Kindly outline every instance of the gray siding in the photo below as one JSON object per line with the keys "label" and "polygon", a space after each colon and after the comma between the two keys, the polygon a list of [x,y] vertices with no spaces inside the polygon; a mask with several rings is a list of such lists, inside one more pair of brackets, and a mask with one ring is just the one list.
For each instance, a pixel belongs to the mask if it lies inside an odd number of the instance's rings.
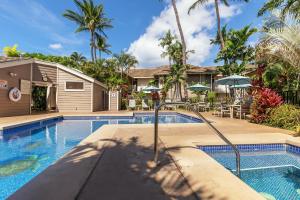
{"label": "gray siding", "polygon": [[[9,116],[13,116],[30,114],[30,95],[27,95],[23,94],[21,100],[18,102],[13,102],[9,100],[8,95],[10,89],[14,87],[16,87],[20,89],[20,81],[21,79],[30,81],[31,68],[31,64],[27,64],[25,65],[21,65],[13,67],[1,68],[0,71],[0,79],[3,80],[7,80],[8,82],[8,90],[2,89],[0,89],[0,117]],[[16,77],[12,77],[8,74],[11,72],[17,74],[17,76]]]}
{"label": "gray siding", "polygon": [[96,111],[101,111],[105,110],[104,93],[104,92],[106,89],[97,84],[94,83],[93,94],[93,109],[94,113]]}
{"label": "gray siding", "polygon": [[[58,72],[58,78],[57,107],[59,112],[92,112],[92,85],[93,83],[87,81],[81,78],[64,71],[59,69]],[[67,81],[80,81],[84,82],[84,91],[65,91],[65,82]]]}

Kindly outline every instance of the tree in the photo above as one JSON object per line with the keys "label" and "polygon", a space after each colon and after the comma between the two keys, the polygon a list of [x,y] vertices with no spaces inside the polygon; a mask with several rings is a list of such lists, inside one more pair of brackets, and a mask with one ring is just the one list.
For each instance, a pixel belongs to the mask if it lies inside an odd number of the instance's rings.
{"label": "tree", "polygon": [[77,52],[73,52],[70,56],[71,60],[72,60],[78,64],[79,65],[84,63],[85,61],[86,63],[86,57],[82,55],[82,54]]}
{"label": "tree", "polygon": [[[247,44],[248,38],[258,30],[247,26],[239,30],[235,30],[231,29],[228,32],[225,25],[222,29],[222,34],[224,39],[225,44],[224,49],[219,51],[216,58],[215,62],[223,61],[224,62],[223,66],[217,68],[225,76],[236,74],[241,74],[246,68],[246,66],[254,60],[255,56],[254,52],[255,52],[254,48]],[[220,40],[217,33],[216,39],[212,40],[212,44],[220,44]]]}
{"label": "tree", "polygon": [[98,49],[99,53],[99,57],[101,60],[101,52],[104,52],[106,54],[112,54],[112,52],[108,49],[112,46],[108,44],[106,38],[98,34],[96,34],[96,48]]}
{"label": "tree", "polygon": [[[182,84],[185,84],[186,78],[186,69],[185,65],[183,65],[182,55],[183,51],[182,50],[183,46],[178,40],[175,36],[172,35],[170,31],[168,31],[163,38],[160,39],[160,45],[164,50],[164,52],[160,55],[163,57],[168,57],[169,62],[170,66],[170,73],[166,79],[163,88],[163,92],[167,93],[170,88],[170,87],[174,86],[174,93],[172,98],[179,99],[179,98],[182,100],[181,88]],[[185,53],[187,54],[194,51],[189,51]]]}
{"label": "tree", "polygon": [[300,79],[300,25],[297,20],[293,15],[287,15],[282,19],[280,13],[274,13],[267,19],[262,29],[262,35],[256,49],[256,59],[258,62],[265,63],[266,67],[266,78],[264,79],[267,83],[271,81],[272,77],[275,80],[278,76],[273,75],[279,70],[274,70],[278,68],[273,66],[280,65],[282,69],[280,77],[281,77],[283,87],[279,86],[278,79],[273,83],[277,83],[277,89],[283,88],[284,89],[299,89]]}
{"label": "tree", "polygon": [[288,14],[295,16],[293,17],[298,18],[300,17],[300,0],[268,0],[268,1],[264,3],[263,7],[259,10],[258,15],[258,16],[262,16],[263,15],[267,12],[271,12],[278,9],[281,11],[280,16],[283,20]]}
{"label": "tree", "polygon": [[269,58],[276,58],[284,62],[288,63],[292,66],[299,69],[300,67],[300,25],[295,18],[291,16],[287,16],[285,19],[281,19],[278,13],[273,13],[272,15],[265,24],[262,31],[263,34],[257,47],[257,54],[259,60],[263,60]]}
{"label": "tree", "polygon": [[7,46],[3,48],[3,54],[8,57],[18,57],[22,54],[21,53],[18,49],[17,51],[18,45],[16,44],[12,46]]}
{"label": "tree", "polygon": [[[221,50],[224,49],[225,45],[225,42],[221,33],[221,21],[219,7],[219,2],[223,3],[225,6],[229,6],[228,0],[214,0],[215,11],[216,13],[217,21],[218,33],[220,40],[220,44]],[[198,6],[201,5],[203,5],[209,2],[209,0],[196,0],[191,6],[189,9],[188,13],[189,13]],[[250,0],[244,0],[243,1],[247,2]]]}
{"label": "tree", "polygon": [[181,86],[185,81],[184,71],[185,71],[184,67],[182,65],[174,64],[173,64],[170,70],[170,74],[167,77],[165,81],[165,83],[163,87],[163,92],[167,93],[171,86],[174,86],[174,92],[171,98],[177,100],[182,99]]}
{"label": "tree", "polygon": [[90,34],[90,48],[92,61],[96,60],[96,47],[95,43],[96,37],[96,32],[105,36],[106,36],[104,30],[112,27],[111,23],[111,19],[105,17],[104,10],[104,8],[102,4],[96,5],[94,4],[93,0],[84,0],[82,1],[78,0],[74,0],[74,2],[79,10],[79,13],[76,12],[71,10],[66,10],[63,16],[79,25],[78,26],[78,29],[77,27],[76,32],[88,31]]}
{"label": "tree", "polygon": [[[180,18],[176,4],[176,0],[171,0],[172,5],[174,12],[176,20],[176,22],[178,29],[181,41],[182,47],[182,58],[181,56],[182,61],[182,65],[183,65],[185,70],[184,71],[184,75],[186,81],[188,66],[186,63],[187,61],[187,53],[186,49],[187,49],[184,35],[181,23]],[[183,82],[184,90],[184,94],[186,101],[188,98],[188,94],[186,82]]]}
{"label": "tree", "polygon": [[137,59],[133,55],[126,53],[123,51],[119,54],[114,54],[114,58],[116,58],[118,63],[118,66],[121,72],[121,78],[123,78],[123,75],[125,71],[128,75],[130,69],[135,67],[138,63]]}

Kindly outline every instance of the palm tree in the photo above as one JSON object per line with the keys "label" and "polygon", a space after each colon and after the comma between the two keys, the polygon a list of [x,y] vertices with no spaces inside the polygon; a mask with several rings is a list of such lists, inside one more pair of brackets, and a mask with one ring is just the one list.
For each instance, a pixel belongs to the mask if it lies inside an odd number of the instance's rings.
{"label": "palm tree", "polygon": [[[176,21],[180,37],[182,46],[182,63],[184,67],[184,76],[186,81],[187,73],[188,65],[186,65],[187,59],[187,53],[186,48],[187,50],[185,38],[184,36],[178,11],[176,4],[176,0],[171,0],[172,5],[176,19]],[[184,89],[184,94],[186,101],[188,97],[187,87],[186,82],[183,83]]]}
{"label": "palm tree", "polygon": [[128,74],[130,69],[135,67],[138,63],[137,59],[133,55],[126,53],[123,51],[119,54],[114,54],[114,58],[116,58],[117,59],[119,68],[121,72],[121,80],[123,77],[124,72],[126,72],[128,76]]}
{"label": "palm tree", "polygon": [[262,59],[263,56],[274,57],[288,63],[292,66],[299,69],[300,67],[300,25],[295,18],[291,16],[287,16],[284,20],[277,14],[273,13],[273,17],[270,18],[267,24],[265,24],[263,31],[263,35],[258,46],[259,54]]}
{"label": "palm tree", "polygon": [[292,14],[295,18],[299,18],[300,16],[300,0],[268,0],[268,1],[264,3],[263,7],[259,10],[258,15],[258,16],[262,16],[263,15],[268,11],[273,11],[277,9],[280,9],[281,11],[281,18],[285,18],[288,13]]}
{"label": "palm tree", "polygon": [[[217,18],[217,22],[218,32],[220,39],[221,50],[223,50],[225,46],[225,42],[222,35],[221,30],[221,21],[219,7],[219,2],[223,3],[225,6],[229,6],[228,0],[214,0],[215,10]],[[189,9],[188,12],[189,13],[198,6],[200,5],[204,5],[204,4],[209,2],[209,0],[198,0],[194,2]],[[250,0],[244,0],[243,1],[247,2]]]}
{"label": "palm tree", "polygon": [[112,46],[108,44],[106,38],[98,34],[96,34],[96,48],[98,49],[99,53],[99,57],[101,60],[101,52],[104,52],[106,54],[112,54],[112,52],[108,49]]}
{"label": "palm tree", "polygon": [[105,36],[104,30],[112,27],[111,23],[111,19],[105,17],[103,5],[102,4],[96,5],[94,4],[93,0],[84,0],[82,1],[78,0],[74,0],[74,2],[79,10],[79,12],[77,12],[70,10],[66,10],[63,16],[79,25],[78,26],[78,29],[77,27],[76,32],[88,31],[90,34],[90,48],[92,61],[96,60],[95,35],[97,31]]}
{"label": "palm tree", "polygon": [[172,96],[173,101],[174,99],[177,100],[182,99],[181,89],[181,85],[185,82],[184,72],[185,70],[183,66],[181,65],[175,64],[173,65],[172,65],[170,73],[167,77],[163,87],[163,92],[167,93],[169,89],[173,86],[174,86],[174,92]]}
{"label": "palm tree", "polygon": [[299,88],[300,74],[300,29],[300,25],[294,15],[289,14],[283,19],[279,13],[272,13],[272,15],[264,26],[262,31],[263,35],[257,47],[257,53],[256,53],[258,61],[267,61],[267,62],[271,59],[275,59],[288,64],[298,71],[298,80],[297,89]]}
{"label": "palm tree", "polygon": [[86,61],[86,57],[82,55],[82,54],[77,52],[73,52],[70,56],[71,60],[72,60],[78,64],[78,65],[84,63]]}

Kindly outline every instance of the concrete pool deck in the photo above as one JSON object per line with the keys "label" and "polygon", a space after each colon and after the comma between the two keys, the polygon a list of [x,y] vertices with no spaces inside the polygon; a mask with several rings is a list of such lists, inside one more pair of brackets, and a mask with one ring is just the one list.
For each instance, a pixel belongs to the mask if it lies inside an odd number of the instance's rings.
{"label": "concrete pool deck", "polygon": [[[56,163],[47,169],[9,198],[12,199],[114,199],[212,199],[263,200],[261,196],[205,153],[197,149],[197,145],[224,144],[205,124],[159,124],[160,148],[160,165],[153,169],[147,164],[153,159],[153,125],[133,124],[130,125],[105,125],[84,140],[75,148]],[[203,114],[223,133],[235,144],[276,143],[287,143],[300,145],[300,138],[292,137],[290,131],[253,124],[243,120],[213,117],[210,113]]]}

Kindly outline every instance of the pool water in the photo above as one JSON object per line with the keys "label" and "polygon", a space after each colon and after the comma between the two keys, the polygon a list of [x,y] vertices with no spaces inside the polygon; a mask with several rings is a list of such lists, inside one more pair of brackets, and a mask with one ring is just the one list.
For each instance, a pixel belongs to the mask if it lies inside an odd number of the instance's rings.
{"label": "pool water", "polygon": [[[283,144],[273,144],[269,145],[238,145],[241,155],[241,179],[250,186],[262,195],[271,199],[282,200],[300,200],[300,148],[295,146]],[[235,173],[236,169],[235,162],[235,155],[229,146],[213,146],[199,147],[225,167]]]}
{"label": "pool water", "polygon": [[[22,126],[8,129],[5,129],[0,135],[0,199],[4,199],[6,198],[52,164],[75,146],[82,140],[105,124],[146,124],[153,123],[154,119],[153,114],[137,114],[132,117],[72,117],[58,118],[37,122]],[[197,123],[202,122],[198,119],[179,114],[163,114],[159,116],[159,123]]]}

